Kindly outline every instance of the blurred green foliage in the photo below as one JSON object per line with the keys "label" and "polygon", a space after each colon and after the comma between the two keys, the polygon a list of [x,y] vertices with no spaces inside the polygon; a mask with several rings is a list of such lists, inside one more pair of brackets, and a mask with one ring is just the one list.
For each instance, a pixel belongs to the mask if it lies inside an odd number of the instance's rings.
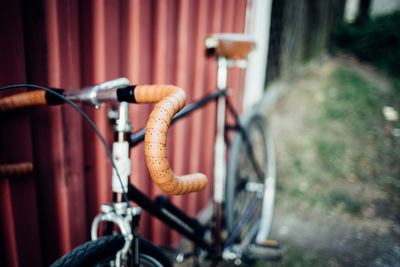
{"label": "blurred green foliage", "polygon": [[330,49],[334,52],[340,50],[354,55],[361,60],[370,62],[393,76],[400,77],[400,12],[395,12],[395,13],[380,16],[361,21],[357,21],[351,24],[343,23],[341,24],[334,30]]}

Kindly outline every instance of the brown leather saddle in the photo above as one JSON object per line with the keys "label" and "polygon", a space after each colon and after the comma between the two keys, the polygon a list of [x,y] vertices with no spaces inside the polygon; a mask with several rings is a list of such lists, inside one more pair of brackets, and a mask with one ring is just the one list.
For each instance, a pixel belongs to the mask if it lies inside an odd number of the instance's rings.
{"label": "brown leather saddle", "polygon": [[240,33],[217,33],[211,34],[205,39],[206,52],[207,56],[212,57],[210,56],[224,57],[230,59],[241,59],[246,58],[251,51],[256,47],[254,38],[248,35]]}

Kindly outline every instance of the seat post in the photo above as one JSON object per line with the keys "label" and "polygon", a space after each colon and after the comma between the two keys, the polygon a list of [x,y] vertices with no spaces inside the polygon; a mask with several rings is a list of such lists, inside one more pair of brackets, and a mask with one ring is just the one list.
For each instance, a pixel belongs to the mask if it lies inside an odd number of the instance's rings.
{"label": "seat post", "polygon": [[[222,95],[218,98],[217,105],[217,110],[216,135],[214,151],[214,199],[215,203],[222,203],[224,198],[224,186],[226,170],[225,153],[226,147],[224,138],[225,118],[226,95]],[[217,57],[217,82],[218,90],[226,89],[227,85],[227,81],[228,61],[225,57]]]}
{"label": "seat post", "polygon": [[[222,204],[224,200],[225,189],[226,171],[226,154],[226,146],[224,138],[225,123],[226,95],[222,95],[218,98],[217,105],[217,116],[216,135],[214,151],[214,198],[216,222],[215,229],[215,235],[216,243],[219,245],[221,241],[221,232],[222,210]],[[228,59],[224,57],[217,57],[217,84],[218,90],[223,90],[227,88]]]}
{"label": "seat post", "polygon": [[227,79],[228,63],[228,59],[224,57],[217,57],[217,83],[218,89],[226,89],[227,87]]}

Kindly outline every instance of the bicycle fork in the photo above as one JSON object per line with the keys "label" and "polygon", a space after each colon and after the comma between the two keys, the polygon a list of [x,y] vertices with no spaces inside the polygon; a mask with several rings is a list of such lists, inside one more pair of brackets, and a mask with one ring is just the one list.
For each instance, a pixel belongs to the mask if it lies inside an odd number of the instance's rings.
{"label": "bicycle fork", "polygon": [[114,202],[114,203],[101,204],[101,214],[97,215],[94,220],[92,224],[91,231],[91,236],[92,240],[96,240],[98,237],[98,232],[100,223],[109,222],[114,224],[118,226],[125,240],[124,246],[117,253],[115,259],[115,267],[124,266],[128,260],[128,253],[131,247],[135,247],[135,251],[133,251],[133,259],[134,266],[139,266],[139,238],[138,233],[139,223],[141,212],[141,207],[129,207],[127,202]]}

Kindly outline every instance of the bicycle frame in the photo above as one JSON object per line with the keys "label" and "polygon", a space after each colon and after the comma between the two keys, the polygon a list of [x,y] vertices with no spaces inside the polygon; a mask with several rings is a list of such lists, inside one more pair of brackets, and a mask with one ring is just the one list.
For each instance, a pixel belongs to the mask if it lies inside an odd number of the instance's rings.
{"label": "bicycle frame", "polygon": [[[222,227],[222,204],[224,200],[224,188],[226,163],[225,160],[226,142],[225,137],[228,130],[239,131],[243,136],[246,142],[248,142],[248,138],[244,129],[240,124],[238,115],[226,96],[230,92],[226,88],[226,77],[228,66],[228,62],[224,57],[218,61],[218,89],[214,92],[192,103],[187,106],[174,116],[172,123],[188,115],[194,111],[212,102],[217,101],[217,133],[215,147],[214,194],[214,212],[216,225],[214,231],[214,242],[210,242],[205,239],[205,231],[212,231],[211,227],[203,224],[198,219],[190,217],[183,211],[177,207],[165,197],[159,196],[154,200],[143,193],[130,183],[128,186],[128,198],[137,204],[153,216],[157,218],[168,226],[195,243],[197,247],[207,251],[211,257],[221,257],[221,253],[225,247],[231,245],[240,231],[249,219],[254,207],[260,199],[256,196],[251,202],[249,210],[240,219],[236,228],[223,244],[220,238]],[[143,141],[146,129],[144,128],[130,135],[118,135],[128,141],[131,148]],[[225,116],[226,110],[233,115],[234,121],[234,125],[227,125],[225,122]],[[250,161],[256,166],[256,170],[260,170],[254,158],[252,150],[250,146]],[[116,194],[114,199],[121,199],[120,195]],[[258,175],[263,176],[262,171],[257,171]]]}
{"label": "bicycle frame", "polygon": [[[189,105],[173,117],[172,122],[184,117],[192,112],[213,101],[217,101],[216,135],[214,149],[214,193],[213,197],[214,211],[214,228],[203,224],[198,220],[189,216],[164,197],[158,197],[154,200],[144,194],[129,182],[130,168],[129,149],[144,140],[146,129],[142,129],[133,134],[129,133],[132,128],[129,119],[129,106],[127,102],[120,102],[115,128],[115,140],[113,146],[113,155],[122,179],[116,177],[114,170],[112,185],[115,202],[123,202],[123,188],[128,189],[128,199],[136,203],[149,213],[196,244],[196,247],[207,251],[210,258],[221,259],[224,248],[231,245],[250,218],[260,198],[257,194],[250,203],[249,207],[239,220],[231,235],[223,242],[221,238],[222,227],[222,206],[225,200],[226,160],[226,130],[240,131],[245,142],[249,144],[249,140],[244,129],[240,124],[238,115],[226,96],[228,92],[227,85],[227,76],[229,67],[234,66],[244,67],[242,60],[238,62],[222,57],[217,57],[217,90],[197,101]],[[251,146],[249,146],[250,160],[255,167],[257,175],[264,177],[257,164]],[[226,125],[225,119],[227,110],[232,114],[235,121],[234,125]],[[214,232],[213,241],[206,240],[205,235],[207,231]],[[106,227],[109,222],[105,222],[104,233],[110,233],[111,227]],[[95,233],[98,229],[98,223],[91,231]],[[128,239],[125,246],[132,245]],[[134,229],[138,226],[131,224]]]}
{"label": "bicycle frame", "polygon": [[[206,250],[213,255],[217,254],[218,250],[215,246],[215,244],[211,244],[204,239],[204,233],[210,228],[201,224],[197,219],[189,217],[181,210],[175,206],[165,197],[159,197],[153,200],[144,194],[131,184],[130,183],[128,190],[128,198],[140,206],[145,210],[163,222],[167,225],[195,243],[199,247]],[[173,118],[173,122],[186,116],[195,110],[196,110],[213,101],[218,101],[223,98],[224,102],[228,91],[227,89],[220,89],[187,106]],[[130,136],[131,147],[132,147],[144,140],[145,128],[135,133]],[[223,127],[222,131],[222,135],[224,135],[225,130]],[[240,128],[237,120],[236,125]]]}
{"label": "bicycle frame", "polygon": [[[217,248],[214,243],[211,244],[204,239],[204,233],[211,228],[200,223],[196,218],[192,218],[188,216],[184,212],[174,205],[165,197],[157,197],[154,201],[131,184],[129,184],[128,191],[128,198],[137,204],[152,215],[193,242],[199,247],[214,255],[218,254],[222,248]],[[222,95],[226,95],[228,91],[225,89],[223,90],[219,90],[189,105],[174,117],[174,121],[175,121],[188,115],[195,110],[211,102],[221,98]],[[145,128],[129,136],[132,147],[140,142],[144,138]],[[235,130],[244,131],[241,127],[238,121],[236,121],[235,126],[227,126],[226,130]],[[225,133],[225,126],[224,124],[223,134]],[[232,112],[231,108],[227,108]],[[232,107],[229,104],[228,107]]]}

